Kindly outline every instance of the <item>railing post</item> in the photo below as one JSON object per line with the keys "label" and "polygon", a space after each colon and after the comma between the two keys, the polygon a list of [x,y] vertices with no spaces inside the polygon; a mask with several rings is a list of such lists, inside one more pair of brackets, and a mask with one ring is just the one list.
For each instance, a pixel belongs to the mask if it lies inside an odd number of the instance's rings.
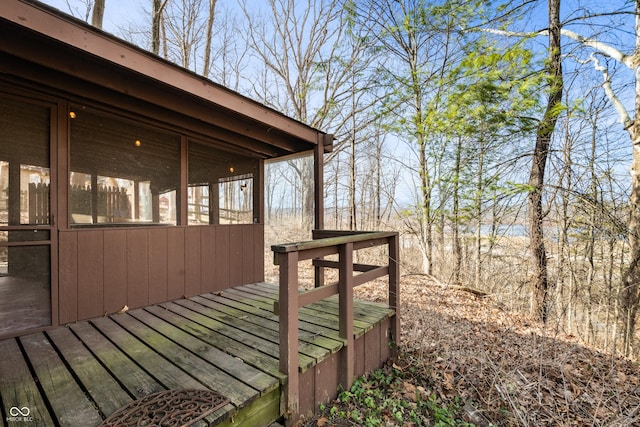
{"label": "railing post", "polygon": [[299,388],[298,359],[298,251],[277,253],[280,267],[279,280],[279,343],[279,362],[280,372],[287,375],[285,410],[285,418],[289,419],[299,414]]}
{"label": "railing post", "polygon": [[394,345],[391,349],[391,356],[396,358],[400,342],[400,276],[399,265],[400,261],[399,256],[399,236],[396,232],[393,236],[389,237],[388,243],[389,263],[389,293],[388,298],[390,307],[394,309],[395,313],[391,321],[391,332]]}
{"label": "railing post", "polygon": [[340,352],[340,382],[345,390],[350,389],[354,379],[355,367],[354,369],[355,355],[354,343],[353,320],[353,243],[345,243],[339,247],[339,330],[340,336],[345,342],[345,346]]}

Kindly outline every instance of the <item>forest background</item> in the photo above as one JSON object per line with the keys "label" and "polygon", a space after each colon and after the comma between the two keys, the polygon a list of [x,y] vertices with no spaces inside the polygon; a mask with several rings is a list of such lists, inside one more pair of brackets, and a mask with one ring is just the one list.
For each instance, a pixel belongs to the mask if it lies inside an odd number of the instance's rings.
{"label": "forest background", "polygon": [[[345,0],[45,0],[44,2],[294,118],[335,136],[334,152],[325,155],[325,227],[358,230],[389,229],[402,233],[402,275],[423,274],[444,283],[487,294],[510,310],[524,312],[603,351],[636,359],[639,355],[637,319],[640,305],[640,175],[633,173],[639,160],[640,127],[640,62],[635,54],[640,46],[639,1],[559,0]],[[305,156],[268,164],[265,173],[267,226],[275,228],[297,224],[307,240],[313,217],[312,157]]]}

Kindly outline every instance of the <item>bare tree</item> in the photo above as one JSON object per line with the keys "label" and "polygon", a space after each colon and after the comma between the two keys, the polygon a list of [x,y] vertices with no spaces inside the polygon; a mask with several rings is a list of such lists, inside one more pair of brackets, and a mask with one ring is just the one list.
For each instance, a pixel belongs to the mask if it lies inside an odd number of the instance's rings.
{"label": "bare tree", "polygon": [[545,248],[543,227],[544,215],[542,200],[546,167],[550,143],[560,111],[563,92],[562,59],[560,37],[561,28],[560,17],[560,0],[549,0],[548,7],[549,31],[549,47],[546,71],[549,81],[549,87],[546,110],[536,132],[536,141],[532,158],[532,165],[529,180],[530,191],[529,196],[529,211],[530,245],[533,275],[532,279],[532,303],[531,310],[533,315],[544,322],[548,319],[549,285],[546,248]]}

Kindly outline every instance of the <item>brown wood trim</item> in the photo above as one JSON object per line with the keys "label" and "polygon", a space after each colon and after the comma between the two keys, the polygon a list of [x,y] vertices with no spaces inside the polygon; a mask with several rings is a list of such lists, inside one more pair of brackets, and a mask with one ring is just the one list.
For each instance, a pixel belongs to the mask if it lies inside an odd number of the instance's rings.
{"label": "brown wood trim", "polygon": [[26,241],[8,242],[6,241],[0,242],[0,247],[5,247],[28,246],[50,246],[51,244],[51,240],[42,240],[40,241]]}
{"label": "brown wood trim", "polygon": [[291,418],[299,413],[299,390],[298,357],[298,286],[286,286],[286,284],[298,284],[298,252],[291,252],[278,254],[280,269],[280,283],[279,292],[280,312],[279,335],[279,362],[280,372],[287,374],[288,380],[285,395],[285,418]]}
{"label": "brown wood trim", "polygon": [[[321,259],[314,259],[312,262],[314,266],[317,266],[327,268],[339,268],[339,263],[336,261],[332,261]],[[360,272],[366,272],[378,268],[378,266],[365,264],[361,264],[353,263],[353,270]]]}
{"label": "brown wood trim", "polygon": [[353,243],[347,243],[340,246],[339,259],[339,332],[340,336],[345,342],[345,346],[340,352],[340,366],[339,373],[340,383],[345,390],[349,390],[354,380],[354,361],[355,351],[354,347],[353,290],[354,285],[353,268]]}
{"label": "brown wood trim", "polygon": [[188,150],[188,140],[186,136],[182,135],[181,137],[180,154],[180,181],[179,188],[177,192],[177,200],[178,212],[177,225],[185,226],[188,225],[188,186],[189,182],[188,165],[188,159],[189,155]]}
{"label": "brown wood trim", "polygon": [[388,242],[385,240],[398,234],[394,232],[359,232],[356,234],[344,235],[307,241],[276,245],[272,245],[272,251],[279,253],[297,251],[301,252],[312,249],[323,248],[330,246],[335,246],[347,243],[354,243],[354,251],[358,243],[362,244],[361,248],[385,244]]}
{"label": "brown wood trim", "polygon": [[389,274],[389,266],[381,266],[358,275],[353,278],[353,286],[359,286],[363,284],[373,280],[377,278],[385,276]]}
{"label": "brown wood trim", "polygon": [[339,286],[338,282],[334,283],[315,288],[311,290],[300,292],[298,299],[300,308],[310,304],[321,300],[337,294],[339,293]]}
{"label": "brown wood trim", "polygon": [[400,264],[399,236],[397,235],[390,237],[389,248],[389,273],[388,294],[389,306],[394,310],[395,314],[393,317],[391,327],[391,340],[395,343],[390,353],[394,357],[397,355],[398,347],[400,340],[400,320],[401,316],[400,311],[401,298],[400,279],[400,272],[399,268]]}

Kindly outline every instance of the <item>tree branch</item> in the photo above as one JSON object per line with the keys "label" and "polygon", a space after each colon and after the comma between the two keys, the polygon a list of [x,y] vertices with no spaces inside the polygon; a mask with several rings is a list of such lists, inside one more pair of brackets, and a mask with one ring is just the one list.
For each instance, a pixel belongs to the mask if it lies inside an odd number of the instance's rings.
{"label": "tree branch", "polygon": [[[612,58],[618,61],[631,69],[635,69],[637,67],[638,63],[634,55],[628,55],[617,49],[605,43],[601,42],[594,38],[585,37],[568,29],[562,28],[560,34],[593,49],[602,54]],[[536,32],[515,32],[490,28],[481,30],[482,31],[487,33],[511,37],[529,37],[548,36],[549,32],[547,29]]]}

